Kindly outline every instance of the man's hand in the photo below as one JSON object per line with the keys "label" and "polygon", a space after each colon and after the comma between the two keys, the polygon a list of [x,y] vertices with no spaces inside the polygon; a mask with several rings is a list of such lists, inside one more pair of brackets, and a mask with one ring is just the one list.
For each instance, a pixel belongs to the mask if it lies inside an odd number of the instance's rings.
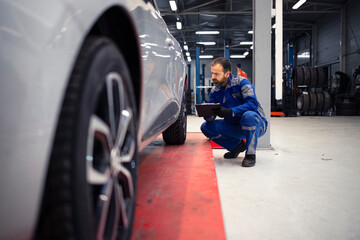
{"label": "man's hand", "polygon": [[221,107],[219,108],[212,109],[212,112],[216,115],[223,118],[226,117],[230,117],[234,114],[233,113],[232,109],[228,108]]}

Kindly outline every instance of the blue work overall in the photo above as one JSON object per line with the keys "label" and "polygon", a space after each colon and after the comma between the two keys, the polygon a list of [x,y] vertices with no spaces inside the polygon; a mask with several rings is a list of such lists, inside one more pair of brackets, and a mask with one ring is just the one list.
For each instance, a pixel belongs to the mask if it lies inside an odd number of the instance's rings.
{"label": "blue work overall", "polygon": [[231,108],[234,115],[233,117],[226,117],[223,119],[215,119],[215,116],[205,117],[206,122],[202,123],[201,130],[204,134],[204,135],[229,151],[233,151],[242,139],[246,139],[246,143],[247,147],[246,154],[255,154],[257,145],[258,138],[265,134],[267,127],[267,123],[264,112],[260,104],[257,100],[254,87],[246,78],[230,74],[229,80],[226,86],[214,86],[211,91],[210,95],[209,102],[214,103],[220,103],[222,107]]}

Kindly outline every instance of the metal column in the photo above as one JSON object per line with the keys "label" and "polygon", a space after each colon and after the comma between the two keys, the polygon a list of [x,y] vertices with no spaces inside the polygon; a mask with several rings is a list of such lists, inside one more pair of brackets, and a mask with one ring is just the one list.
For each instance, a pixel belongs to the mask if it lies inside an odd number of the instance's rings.
{"label": "metal column", "polygon": [[230,54],[229,47],[225,47],[224,52],[224,57],[229,60],[230,60]]}
{"label": "metal column", "polygon": [[258,146],[260,148],[270,148],[270,119],[271,97],[271,14],[272,8],[271,1],[267,0],[253,0],[253,32],[254,30],[253,39],[254,44],[253,55],[253,79],[255,84],[256,92],[257,97],[263,108],[268,122],[268,129],[265,135],[259,139]]}
{"label": "metal column", "polygon": [[346,58],[345,53],[346,55],[346,50],[347,40],[346,42],[347,36],[347,26],[346,5],[345,5],[341,7],[341,34],[340,39],[341,43],[340,50],[340,68],[342,72],[346,72]]}
{"label": "metal column", "polygon": [[188,90],[191,90],[191,64],[188,64]]}
{"label": "metal column", "polygon": [[[202,79],[202,85],[204,88],[205,84],[205,66],[207,65],[203,64],[202,65],[202,75],[201,73]],[[204,102],[205,100],[205,90],[203,87],[201,90],[201,102]]]}
{"label": "metal column", "polygon": [[275,10],[276,14],[275,19],[276,26],[275,33],[275,99],[277,100],[282,99],[282,80],[283,58],[283,0],[276,0]]}
{"label": "metal column", "polygon": [[288,88],[289,88],[293,87],[291,85],[291,71],[294,66],[294,54],[293,45],[289,43],[288,46],[288,59],[290,68],[288,70],[288,75],[287,73],[288,79],[287,78],[288,83]]}
{"label": "metal column", "polygon": [[196,87],[195,85],[196,93],[196,100],[197,104],[200,104],[200,91],[198,87],[200,86],[200,46],[196,46]]}

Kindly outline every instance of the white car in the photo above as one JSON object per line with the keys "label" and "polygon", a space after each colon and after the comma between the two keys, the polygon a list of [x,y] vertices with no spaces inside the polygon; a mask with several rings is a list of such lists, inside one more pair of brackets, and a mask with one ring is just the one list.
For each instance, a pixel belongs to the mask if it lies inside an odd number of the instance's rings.
{"label": "white car", "polygon": [[131,232],[135,204],[137,172],[137,154],[162,133],[166,144],[183,144],[186,138],[186,116],[184,98],[187,83],[183,54],[179,44],[170,33],[158,10],[154,1],[144,0],[0,0],[0,148],[1,164],[0,173],[1,195],[0,218],[0,239],[85,239],[128,239]]}

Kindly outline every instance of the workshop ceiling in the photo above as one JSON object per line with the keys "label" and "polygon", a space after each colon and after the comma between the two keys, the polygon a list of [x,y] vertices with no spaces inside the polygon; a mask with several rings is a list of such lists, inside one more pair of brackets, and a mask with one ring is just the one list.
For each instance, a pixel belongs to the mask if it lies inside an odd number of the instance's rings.
{"label": "workshop ceiling", "polygon": [[[247,32],[252,30],[253,12],[253,0],[176,0],[177,6],[177,11],[172,11],[170,7],[169,0],[156,0],[158,7],[170,31],[180,43],[182,47],[186,41],[192,59],[195,59],[196,42],[215,42],[215,45],[209,46],[205,46],[205,50],[203,54],[216,56],[224,56],[224,44],[230,42],[230,54],[242,54],[248,50],[250,54],[246,57],[251,57],[250,45],[239,45],[243,41],[252,41],[252,35]],[[283,0],[283,35],[284,43],[291,42],[296,38],[306,33],[311,33],[313,25],[330,15],[340,20],[341,7],[348,1],[344,0],[307,0],[301,7],[296,10],[292,9],[293,5],[299,0]],[[197,35],[195,31],[206,31],[219,31],[219,34],[213,35]],[[178,30],[175,23],[180,20],[182,24],[182,29]],[[275,30],[273,28],[272,34],[274,39]],[[275,20],[273,17],[271,26]]]}

